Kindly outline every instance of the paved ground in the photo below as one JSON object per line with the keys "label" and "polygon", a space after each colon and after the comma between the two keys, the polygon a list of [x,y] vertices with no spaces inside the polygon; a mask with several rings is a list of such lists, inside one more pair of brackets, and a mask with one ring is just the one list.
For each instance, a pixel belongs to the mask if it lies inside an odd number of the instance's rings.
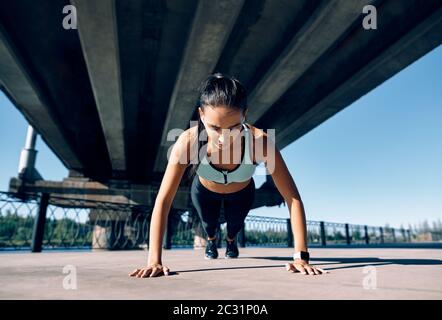
{"label": "paved ground", "polygon": [[[442,299],[442,249],[402,248],[311,248],[312,264],[331,271],[327,274],[314,276],[290,273],[284,270],[284,265],[290,258],[292,250],[280,248],[240,248],[240,258],[235,260],[218,259],[211,261],[203,259],[203,250],[164,250],[164,262],[175,273],[167,277],[141,279],[128,277],[128,272],[146,263],[147,251],[99,252],[45,252],[37,254],[27,253],[0,253],[0,299]],[[73,272],[75,266],[77,281],[77,289],[64,290],[63,284],[72,286]],[[225,249],[220,250],[221,257]]]}

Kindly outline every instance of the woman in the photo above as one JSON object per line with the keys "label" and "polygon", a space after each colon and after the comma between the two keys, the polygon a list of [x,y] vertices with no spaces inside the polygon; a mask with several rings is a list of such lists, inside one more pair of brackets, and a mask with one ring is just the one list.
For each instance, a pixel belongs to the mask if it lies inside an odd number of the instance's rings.
{"label": "woman", "polygon": [[129,276],[140,277],[152,277],[169,274],[169,268],[163,265],[161,257],[162,241],[168,214],[181,180],[186,169],[191,163],[190,177],[192,178],[191,193],[192,202],[201,220],[207,239],[205,254],[206,259],[216,259],[218,255],[216,243],[216,236],[221,206],[224,205],[224,213],[227,224],[226,250],[225,258],[238,258],[239,252],[234,238],[244,225],[244,221],[254,201],[255,185],[252,177],[258,163],[264,162],[276,186],[288,205],[295,242],[295,252],[293,262],[286,264],[287,271],[313,275],[321,274],[327,271],[309,265],[309,257],[306,238],[306,220],[302,201],[295,184],[283,160],[272,139],[261,130],[245,122],[247,111],[247,98],[246,91],[242,84],[236,79],[216,73],[207,78],[200,88],[198,125],[188,129],[179,136],[172,149],[167,166],[155,203],[151,219],[148,261],[147,266],[133,271]]}

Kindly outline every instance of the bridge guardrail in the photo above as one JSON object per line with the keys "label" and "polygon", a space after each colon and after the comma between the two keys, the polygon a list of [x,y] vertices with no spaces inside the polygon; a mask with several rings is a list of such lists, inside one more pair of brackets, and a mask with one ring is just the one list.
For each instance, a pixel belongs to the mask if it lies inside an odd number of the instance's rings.
{"label": "bridge guardrail", "polygon": [[[65,198],[47,195],[46,202],[42,194],[24,194],[20,195],[6,192],[0,192],[0,250],[16,249],[30,249],[37,252],[42,249],[61,248],[127,249],[144,248],[148,245],[151,208],[137,205],[105,202],[82,199]],[[414,237],[409,230],[309,220],[307,226],[308,246],[317,245],[324,246],[332,244],[343,245],[411,242]],[[249,215],[246,219],[245,226],[238,235],[239,246],[268,246],[293,247],[293,240],[290,219]],[[192,211],[174,211],[169,214],[169,221],[163,242],[165,248],[191,247],[195,245],[195,238],[204,234],[197,215]],[[219,239],[226,233],[225,224],[220,224]]]}

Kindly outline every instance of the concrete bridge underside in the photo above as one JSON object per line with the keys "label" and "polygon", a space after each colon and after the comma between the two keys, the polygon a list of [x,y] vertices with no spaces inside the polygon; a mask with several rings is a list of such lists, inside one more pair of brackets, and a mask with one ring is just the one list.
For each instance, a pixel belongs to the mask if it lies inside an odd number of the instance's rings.
{"label": "concrete bridge underside", "polygon": [[[174,128],[186,129],[197,116],[195,108],[198,84],[210,73],[216,71],[234,75],[243,82],[249,93],[248,122],[260,128],[275,128],[277,146],[281,149],[296,140],[442,43],[442,2],[435,0],[422,1],[414,0],[368,0],[338,1],[301,0],[295,1],[246,0],[90,1],[86,0],[0,1],[0,84],[3,91],[69,170],[71,176],[63,182],[28,182],[16,178],[11,180],[11,191],[45,191],[96,197],[101,200],[106,196],[120,195],[124,201],[142,202],[154,196],[167,164],[167,151],[172,143],[166,140],[167,133]],[[269,178],[262,190],[263,196],[255,206],[272,205],[282,202]],[[377,8],[377,30],[367,30],[362,27],[363,7],[370,4]],[[63,8],[73,4],[77,11],[78,29],[63,29]],[[178,196],[176,206],[186,208],[188,181],[182,181],[182,199]]]}

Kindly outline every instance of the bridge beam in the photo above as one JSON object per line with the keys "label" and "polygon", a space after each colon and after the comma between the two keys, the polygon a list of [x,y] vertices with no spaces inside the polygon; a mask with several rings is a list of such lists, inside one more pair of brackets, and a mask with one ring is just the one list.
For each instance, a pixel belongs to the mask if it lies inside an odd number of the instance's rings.
{"label": "bridge beam", "polygon": [[[374,56],[370,62],[362,66],[358,71],[353,74],[300,116],[294,119],[287,124],[283,124],[277,132],[276,145],[280,150],[322,123],[361,97],[375,88],[442,43],[442,6],[425,19],[403,35],[379,54]],[[293,109],[293,101],[289,104],[284,103],[281,107],[286,110]],[[286,118],[290,118],[290,112],[283,112]],[[273,120],[278,122],[278,117]],[[360,33],[365,32],[361,30]]]}
{"label": "bridge beam", "polygon": [[[68,199],[76,199],[88,201],[97,201],[117,203],[149,206],[153,207],[159,190],[159,184],[135,184],[127,182],[117,181],[105,184],[85,178],[67,178],[62,181],[45,181],[41,180],[32,182],[25,181],[17,178],[11,178],[9,186],[9,192],[24,195],[27,193],[46,193],[52,196]],[[278,191],[266,183],[256,190],[255,201],[252,206],[252,209],[264,206],[273,206],[280,205],[284,200]],[[193,210],[193,205],[190,199],[190,190],[188,186],[179,186],[176,195],[172,204],[173,208],[181,210]],[[61,201],[61,204],[68,204],[70,201]]]}
{"label": "bridge beam", "polygon": [[67,167],[82,171],[83,166],[64,136],[64,131],[59,128],[59,122],[54,119],[49,107],[41,93],[38,82],[34,80],[26,68],[22,58],[15,47],[13,42],[0,24],[0,83],[1,89],[10,100],[19,110],[35,130],[42,136],[46,143],[53,152],[58,155],[62,163]]}
{"label": "bridge beam", "polygon": [[167,137],[170,130],[177,128],[185,130],[188,127],[190,118],[196,106],[197,94],[195,90],[199,85],[215,67],[227,41],[231,31],[243,6],[244,0],[222,0],[214,2],[204,1],[199,1],[185,51],[170,102],[168,112],[162,133],[161,142],[155,162],[154,170],[159,172],[164,171],[167,164],[167,150],[175,141],[167,141]]}
{"label": "bridge beam", "polygon": [[292,84],[304,74],[306,70],[338,40],[354,23],[360,16],[364,5],[370,4],[374,1],[361,0],[353,1],[345,1],[334,0],[323,2],[314,12],[310,18],[298,32],[293,37],[290,42],[277,59],[268,71],[262,78],[251,93],[249,99],[249,103],[252,107],[248,114],[248,118],[249,122],[254,123],[285,93]]}
{"label": "bridge beam", "polygon": [[115,4],[113,0],[90,1],[88,0],[70,0],[77,10],[78,22],[78,30],[83,53],[87,68],[94,96],[106,142],[112,168],[115,171],[124,171],[126,167],[123,126],[123,112],[118,37]]}

